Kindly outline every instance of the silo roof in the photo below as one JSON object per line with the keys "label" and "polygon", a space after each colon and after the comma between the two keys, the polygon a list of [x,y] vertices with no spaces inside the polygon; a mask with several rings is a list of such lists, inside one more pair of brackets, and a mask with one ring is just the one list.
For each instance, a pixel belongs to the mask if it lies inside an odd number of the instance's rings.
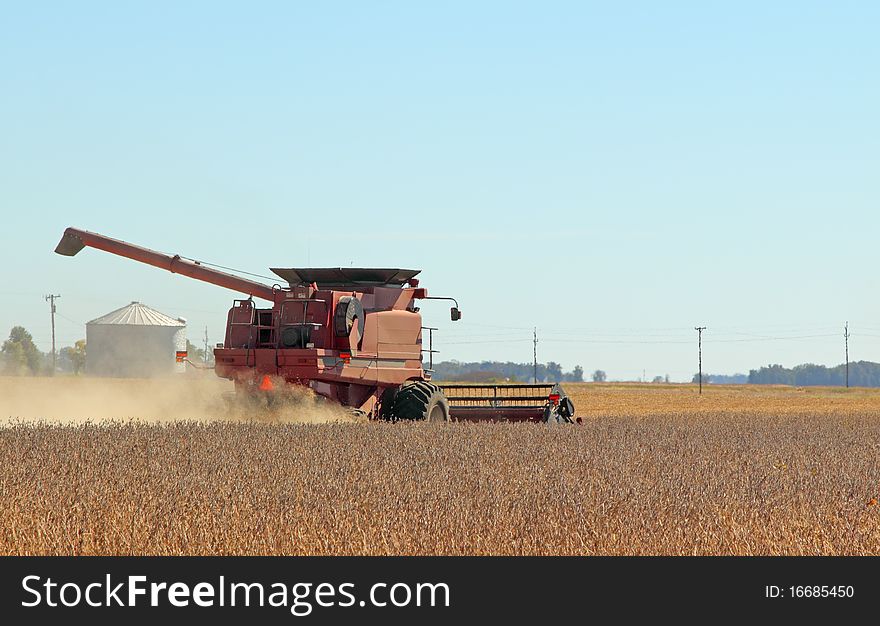
{"label": "silo roof", "polygon": [[125,325],[148,326],[166,326],[181,327],[185,326],[185,321],[168,316],[139,302],[132,303],[86,323],[89,325]]}

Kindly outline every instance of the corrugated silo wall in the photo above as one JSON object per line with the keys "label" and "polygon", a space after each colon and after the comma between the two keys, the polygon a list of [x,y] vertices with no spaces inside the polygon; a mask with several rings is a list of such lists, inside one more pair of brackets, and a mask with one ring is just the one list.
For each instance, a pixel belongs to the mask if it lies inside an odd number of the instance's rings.
{"label": "corrugated silo wall", "polygon": [[186,349],[186,328],[174,326],[153,326],[109,324],[105,325],[87,325],[86,373],[95,376],[120,377],[149,377],[175,374],[183,371],[185,364],[176,364],[175,353]]}
{"label": "corrugated silo wall", "polygon": [[[186,326],[182,327],[176,327],[172,337],[172,344],[173,342],[175,352],[186,352]],[[174,369],[175,373],[184,373],[187,365],[184,361],[179,363],[175,363],[175,367]]]}

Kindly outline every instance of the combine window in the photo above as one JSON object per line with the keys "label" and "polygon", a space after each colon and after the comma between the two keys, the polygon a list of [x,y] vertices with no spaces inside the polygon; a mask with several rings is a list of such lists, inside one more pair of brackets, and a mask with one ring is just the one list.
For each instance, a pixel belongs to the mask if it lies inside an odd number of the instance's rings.
{"label": "combine window", "polygon": [[263,347],[275,347],[275,327],[272,309],[257,310],[257,335],[258,346]]}
{"label": "combine window", "polygon": [[255,322],[255,311],[252,300],[236,300],[228,315],[227,328],[227,333],[225,341],[225,346],[229,348],[251,348],[253,339],[253,326]]}
{"label": "combine window", "polygon": [[284,301],[281,306],[280,323],[280,348],[293,348],[324,347],[325,324],[327,317],[326,301],[313,299],[292,299]]}

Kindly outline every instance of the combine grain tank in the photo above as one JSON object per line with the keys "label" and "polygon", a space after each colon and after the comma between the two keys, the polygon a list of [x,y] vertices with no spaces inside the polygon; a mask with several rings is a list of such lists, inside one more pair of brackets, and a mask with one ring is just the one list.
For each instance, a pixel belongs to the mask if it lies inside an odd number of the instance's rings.
{"label": "combine grain tank", "polygon": [[[169,255],[86,231],[68,227],[55,251],[71,257],[87,246],[227,288],[249,297],[235,300],[228,313],[225,340],[214,349],[216,375],[234,381],[238,394],[272,397],[287,385],[304,385],[320,395],[373,418],[389,420],[503,420],[561,422],[574,422],[574,409],[560,385],[437,385],[430,381],[430,370],[423,367],[423,356],[433,357],[433,329],[424,327],[417,300],[446,300],[455,303],[450,312],[453,322],[462,315],[454,298],[430,297],[417,278],[419,270],[392,268],[275,268],[271,269],[287,286],[265,284],[224,272],[178,255]],[[423,335],[427,334],[429,348],[423,350]]]}

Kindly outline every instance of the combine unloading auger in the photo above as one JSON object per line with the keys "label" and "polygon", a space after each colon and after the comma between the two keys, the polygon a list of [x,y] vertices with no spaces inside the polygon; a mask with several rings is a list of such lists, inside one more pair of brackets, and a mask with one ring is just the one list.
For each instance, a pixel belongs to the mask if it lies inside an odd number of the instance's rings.
{"label": "combine unloading auger", "polygon": [[[429,297],[426,289],[419,286],[418,270],[391,268],[275,268],[271,270],[289,286],[270,286],[215,269],[178,255],[169,255],[83,230],[68,228],[54,251],[71,257],[87,246],[239,292],[249,298],[235,300],[228,314],[225,340],[214,349],[216,375],[234,381],[237,393],[259,396],[276,392],[277,381],[311,388],[316,393],[374,418],[393,420],[472,420],[574,422],[574,407],[560,385],[436,385],[430,381],[430,369],[424,370],[422,340],[424,328],[416,301],[427,299],[452,300],[451,319],[455,321],[462,316],[455,299]],[[253,298],[269,301],[269,306],[258,307]]]}

